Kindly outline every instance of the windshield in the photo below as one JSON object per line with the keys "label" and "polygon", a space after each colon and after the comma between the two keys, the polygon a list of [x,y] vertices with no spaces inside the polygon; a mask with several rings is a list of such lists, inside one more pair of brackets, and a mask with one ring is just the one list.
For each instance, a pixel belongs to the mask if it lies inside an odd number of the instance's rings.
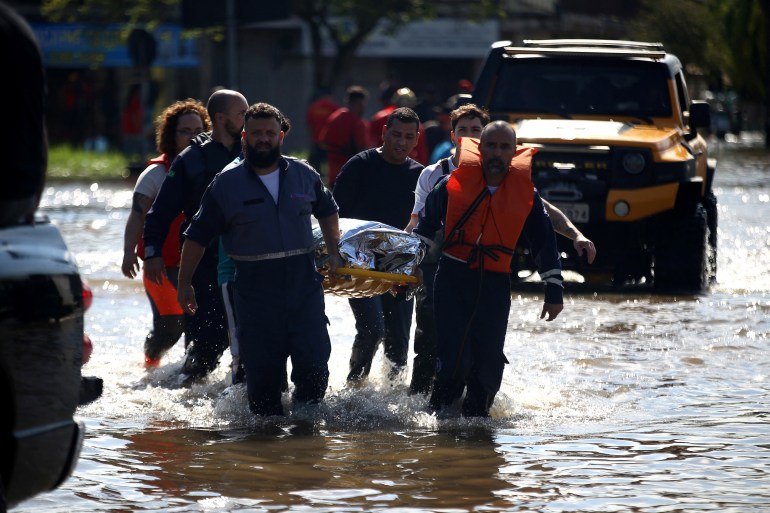
{"label": "windshield", "polygon": [[659,64],[645,61],[587,60],[548,58],[505,58],[490,105],[490,112],[545,113],[573,117],[577,115],[604,115],[631,116],[645,119],[653,117],[668,117],[672,115],[665,68]]}

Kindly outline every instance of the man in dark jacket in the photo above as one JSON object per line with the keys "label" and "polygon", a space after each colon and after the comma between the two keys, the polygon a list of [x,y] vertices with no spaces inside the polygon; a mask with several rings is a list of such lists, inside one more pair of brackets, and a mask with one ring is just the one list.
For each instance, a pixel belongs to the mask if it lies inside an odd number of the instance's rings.
{"label": "man in dark jacket", "polygon": [[[240,139],[244,117],[248,104],[244,96],[236,91],[223,89],[213,93],[208,101],[207,108],[212,124],[212,131],[198,135],[191,143],[174,161],[145,220],[144,234],[145,256],[145,275],[150,280],[161,285],[164,271],[161,250],[172,221],[181,211],[190,220],[198,210],[203,193],[214,177],[241,153]],[[198,294],[199,311],[196,316],[185,315],[186,341],[188,345],[186,357],[182,370],[181,382],[185,384],[203,377],[215,369],[222,353],[229,345],[226,316],[221,293],[217,281],[217,270],[218,258],[215,241],[213,251],[208,251],[193,276],[193,282]]]}
{"label": "man in dark jacket", "polygon": [[[392,111],[382,131],[383,146],[364,151],[351,158],[342,169],[334,188],[334,197],[340,209],[340,217],[375,221],[401,229],[408,224],[414,202],[414,189],[423,166],[408,156],[418,142],[419,118],[413,110],[405,107]],[[355,318],[356,332],[350,362],[350,370],[347,379],[350,384],[357,384],[368,376],[373,358],[379,343],[383,339],[385,355],[392,364],[391,377],[396,377],[406,365],[414,301],[401,293],[394,295],[387,293],[383,295],[369,298],[350,298],[349,302]]]}

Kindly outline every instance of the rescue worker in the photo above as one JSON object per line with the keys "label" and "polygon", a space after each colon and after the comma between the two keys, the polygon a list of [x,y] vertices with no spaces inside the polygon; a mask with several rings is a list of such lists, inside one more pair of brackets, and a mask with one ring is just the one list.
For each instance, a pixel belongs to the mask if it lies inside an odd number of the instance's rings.
{"label": "rescue worker", "polygon": [[487,416],[501,383],[506,358],[503,351],[510,305],[510,275],[511,257],[520,235],[528,241],[541,278],[545,281],[545,299],[540,318],[555,319],[563,308],[561,267],[553,227],[540,198],[531,181],[531,160],[535,150],[526,148],[516,151],[516,134],[507,122],[496,121],[484,127],[479,141],[469,138],[461,139],[459,167],[435,187],[426,200],[425,213],[413,232],[430,244],[436,231],[445,225],[445,239],[434,282],[434,308],[437,337],[437,369],[428,409],[436,412],[451,404],[466,390],[461,410],[464,416]]}
{"label": "rescue worker", "polygon": [[200,209],[185,232],[179,276],[178,301],[190,315],[199,315],[193,276],[196,267],[207,252],[217,255],[217,247],[206,250],[221,234],[222,246],[236,267],[234,289],[240,359],[244,366],[249,406],[252,412],[259,415],[283,415],[281,392],[288,357],[292,362],[293,400],[299,403],[316,403],[324,397],[329,377],[328,365],[331,349],[324,304],[323,277],[315,268],[314,245],[310,214],[317,218],[329,253],[331,274],[340,266],[338,208],[318,173],[304,161],[280,155],[288,121],[278,109],[265,103],[256,103],[246,111],[242,142],[244,159],[234,162],[214,179],[203,197]]}
{"label": "rescue worker", "polygon": [[[443,242],[443,230],[439,230],[436,235],[433,246],[420,263],[422,282],[415,295],[415,324],[414,350],[415,354],[410,387],[410,393],[429,393],[435,368],[435,354],[436,348],[433,309],[433,280],[441,251],[440,246]],[[456,169],[459,163],[460,151],[455,151],[451,157],[442,159],[424,169],[420,175],[415,192],[415,202],[409,223],[404,229],[410,234],[418,222],[420,213],[424,212],[425,201],[429,193],[442,178]],[[489,115],[485,110],[469,102],[453,110],[450,114],[452,129],[450,137],[453,146],[457,145],[459,138],[466,137],[478,138],[483,128],[489,121]],[[578,255],[586,254],[587,263],[592,264],[597,253],[594,244],[570,221],[562,211],[541,198],[556,232],[572,240]]]}
{"label": "rescue worker", "polygon": [[[139,272],[139,258],[144,258],[144,249],[141,237],[146,215],[152,204],[176,156],[187,147],[193,138],[210,127],[209,117],[204,106],[198,100],[188,99],[175,102],[166,108],[156,119],[156,147],[161,154],[150,161],[138,178],[133,191],[132,206],[127,219],[124,234],[122,274],[132,280]],[[143,275],[143,284],[150,303],[153,316],[153,325],[144,342],[144,363],[147,368],[159,367],[162,356],[178,341],[184,330],[183,313],[176,300],[176,283],[181,245],[181,225],[185,218],[183,214],[179,214],[172,222],[162,249],[162,257],[165,269],[162,286],[158,286]]]}
{"label": "rescue worker", "polygon": [[[382,131],[382,146],[361,152],[348,161],[342,169],[334,188],[334,197],[340,207],[340,217],[375,221],[394,227],[403,227],[409,221],[415,186],[423,166],[408,156],[417,144],[419,121],[417,114],[409,108],[398,108],[391,113]],[[385,354],[392,365],[391,377],[396,377],[406,365],[414,301],[401,293],[395,294],[387,293],[380,296],[364,298],[350,298],[349,302],[355,318],[356,329],[347,381],[351,384],[358,384],[368,376],[374,355],[381,340],[383,341]]]}
{"label": "rescue worker", "polygon": [[[244,95],[232,90],[222,89],[213,93],[208,100],[207,109],[212,125],[212,132],[204,132],[195,137],[190,144],[174,161],[145,220],[144,233],[145,259],[145,275],[152,282],[161,285],[164,278],[164,269],[161,249],[173,219],[183,211],[188,220],[197,212],[203,193],[213,177],[240,154],[239,138],[243,124],[243,118],[248,106]],[[215,369],[222,353],[229,345],[226,316],[222,298],[217,279],[218,256],[215,241],[213,251],[207,252],[192,279],[198,293],[199,313],[195,316],[185,315],[186,334],[188,347],[180,378],[180,384],[187,384],[202,378]]]}
{"label": "rescue worker", "polygon": [[[422,282],[415,294],[415,324],[414,348],[415,356],[413,362],[412,376],[409,390],[410,394],[426,394],[430,392],[435,371],[436,347],[433,308],[433,283],[440,253],[440,246],[443,241],[443,230],[438,230],[433,245],[420,263]],[[459,151],[454,158],[447,158],[427,167],[421,172],[415,191],[415,202],[409,223],[405,228],[406,232],[411,233],[418,222],[420,214],[423,210],[428,193],[441,179],[456,169],[459,156]],[[478,137],[484,125],[490,121],[487,112],[473,105],[456,109],[451,115],[453,129],[450,136],[454,142],[460,137]]]}

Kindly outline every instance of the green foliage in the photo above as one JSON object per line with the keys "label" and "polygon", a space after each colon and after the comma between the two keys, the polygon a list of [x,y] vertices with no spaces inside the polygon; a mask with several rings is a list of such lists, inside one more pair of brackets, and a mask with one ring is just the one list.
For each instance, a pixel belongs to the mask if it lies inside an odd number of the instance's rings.
{"label": "green foliage", "polygon": [[767,21],[770,16],[768,3],[761,0],[712,0],[722,20],[725,37],[725,54],[727,55],[725,71],[731,80],[732,86],[744,98],[754,100],[766,99],[766,86],[765,81],[768,77],[767,63],[768,49],[766,39]]}
{"label": "green foliage", "polygon": [[632,25],[634,37],[641,40],[662,42],[668,51],[677,55],[684,65],[694,65],[711,77],[719,77],[725,65],[725,57],[722,44],[724,37],[719,18],[707,2],[695,0],[680,0],[673,2],[662,2],[658,0],[642,0],[640,14]]}
{"label": "green foliage", "polygon": [[93,181],[120,180],[128,176],[128,159],[121,153],[112,151],[104,153],[89,152],[66,145],[57,145],[50,148],[47,175],[47,180],[56,180],[77,181],[84,180]]}
{"label": "green foliage", "polygon": [[634,37],[641,40],[663,42],[667,50],[677,55],[685,65],[695,66],[707,75],[711,82],[738,91],[743,98],[753,100],[762,100],[765,89],[767,49],[765,35],[767,17],[762,7],[770,9],[763,0],[680,0],[667,2],[658,0],[642,0],[640,14],[632,26]]}
{"label": "green foliage", "polygon": [[[293,0],[292,7],[294,14],[307,23],[309,27],[314,56],[314,80],[316,86],[331,86],[342,73],[357,50],[370,34],[384,21],[385,30],[394,30],[406,23],[417,20],[434,18],[440,10],[452,9],[459,17],[475,19],[502,15],[496,0],[479,0],[472,2],[461,2],[457,0],[383,0],[371,1],[349,0]],[[330,59],[323,59],[321,49],[325,37],[329,38],[335,48],[335,55]]]}
{"label": "green foliage", "polygon": [[151,25],[178,18],[182,0],[133,0],[129,2],[117,2],[113,0],[41,0],[41,12],[45,18],[55,22],[79,22],[88,21],[109,23],[114,22],[133,24],[147,24]]}

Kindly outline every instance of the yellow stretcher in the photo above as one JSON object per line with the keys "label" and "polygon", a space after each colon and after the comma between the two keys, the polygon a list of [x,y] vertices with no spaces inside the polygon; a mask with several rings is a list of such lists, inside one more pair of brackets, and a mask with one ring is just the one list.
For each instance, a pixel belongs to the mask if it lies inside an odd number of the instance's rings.
{"label": "yellow stretcher", "polygon": [[365,269],[344,267],[337,269],[337,275],[346,277],[329,276],[326,269],[321,271],[325,276],[323,284],[325,292],[344,297],[353,297],[357,298],[377,296],[390,291],[393,286],[402,285],[410,285],[418,283],[418,278],[414,276],[394,273],[389,273]]}

